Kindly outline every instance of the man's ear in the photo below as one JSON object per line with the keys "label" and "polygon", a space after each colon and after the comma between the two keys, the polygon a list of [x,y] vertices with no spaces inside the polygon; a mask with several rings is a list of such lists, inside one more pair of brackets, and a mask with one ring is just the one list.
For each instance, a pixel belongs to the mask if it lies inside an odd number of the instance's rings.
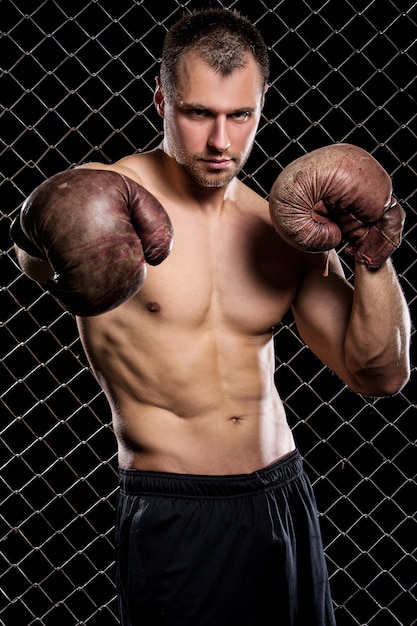
{"label": "man's ear", "polygon": [[157,111],[159,115],[163,118],[164,118],[164,107],[165,101],[164,96],[162,90],[160,78],[158,75],[155,79],[156,83],[156,87],[154,93],[154,103]]}

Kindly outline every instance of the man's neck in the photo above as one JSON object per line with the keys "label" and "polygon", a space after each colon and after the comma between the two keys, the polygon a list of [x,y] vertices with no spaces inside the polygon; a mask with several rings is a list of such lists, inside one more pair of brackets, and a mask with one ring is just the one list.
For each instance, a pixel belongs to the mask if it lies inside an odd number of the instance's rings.
{"label": "man's neck", "polygon": [[191,175],[174,160],[164,149],[163,144],[159,147],[163,153],[163,159],[168,178],[171,182],[173,190],[175,190],[179,196],[183,196],[187,202],[194,200],[201,210],[213,212],[220,211],[224,208],[226,202],[234,199],[238,182],[236,177],[230,182],[221,187],[209,186],[204,186],[195,181]]}

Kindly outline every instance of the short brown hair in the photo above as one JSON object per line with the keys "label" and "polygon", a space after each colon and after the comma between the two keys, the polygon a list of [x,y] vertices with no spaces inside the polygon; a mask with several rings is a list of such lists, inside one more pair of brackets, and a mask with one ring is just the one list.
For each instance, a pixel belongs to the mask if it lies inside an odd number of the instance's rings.
{"label": "short brown hair", "polygon": [[244,66],[248,53],[253,56],[259,67],[262,79],[265,86],[269,77],[269,59],[266,45],[258,29],[245,17],[236,11],[224,9],[207,9],[198,11],[185,15],[171,27],[166,36],[163,47],[161,68],[160,73],[161,83],[165,96],[171,96],[176,84],[178,64],[185,54],[191,50],[195,51],[205,62],[217,72],[225,76]]}

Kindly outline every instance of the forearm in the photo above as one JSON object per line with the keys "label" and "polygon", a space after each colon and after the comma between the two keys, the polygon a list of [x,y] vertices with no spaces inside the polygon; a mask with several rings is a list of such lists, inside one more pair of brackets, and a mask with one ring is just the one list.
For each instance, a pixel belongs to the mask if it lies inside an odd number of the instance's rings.
{"label": "forearm", "polygon": [[410,373],[409,353],[410,337],[410,320],[408,308],[391,261],[389,260],[377,270],[371,271],[358,262],[355,269],[355,289],[351,314],[345,340],[345,351],[346,365],[354,378],[359,391],[365,395],[390,395],[399,391],[408,380]]}

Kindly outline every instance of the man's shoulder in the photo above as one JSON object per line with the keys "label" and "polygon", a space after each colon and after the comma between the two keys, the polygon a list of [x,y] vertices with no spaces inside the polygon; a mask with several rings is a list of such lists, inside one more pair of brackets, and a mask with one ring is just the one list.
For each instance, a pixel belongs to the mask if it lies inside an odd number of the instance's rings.
{"label": "man's shoulder", "polygon": [[269,203],[267,199],[244,182],[240,180],[238,181],[237,198],[237,202],[241,210],[258,215],[267,217],[269,222]]}
{"label": "man's shoulder", "polygon": [[125,170],[128,170],[134,174],[134,176],[142,180],[147,178],[150,173],[160,169],[161,165],[160,151],[158,150],[148,152],[131,154],[122,158],[114,164],[114,167],[121,168]]}
{"label": "man's shoulder", "polygon": [[131,178],[137,182],[142,184],[142,179],[146,176],[146,172],[152,167],[151,162],[155,160],[151,155],[151,153],[145,153],[141,154],[134,154],[123,157],[114,163],[86,162],[79,166],[80,169],[89,169],[113,171]]}
{"label": "man's shoulder", "polygon": [[116,162],[117,165],[134,168],[139,168],[145,166],[149,163],[152,163],[160,159],[159,158],[160,150],[156,149],[151,151],[134,153],[125,156]]}

